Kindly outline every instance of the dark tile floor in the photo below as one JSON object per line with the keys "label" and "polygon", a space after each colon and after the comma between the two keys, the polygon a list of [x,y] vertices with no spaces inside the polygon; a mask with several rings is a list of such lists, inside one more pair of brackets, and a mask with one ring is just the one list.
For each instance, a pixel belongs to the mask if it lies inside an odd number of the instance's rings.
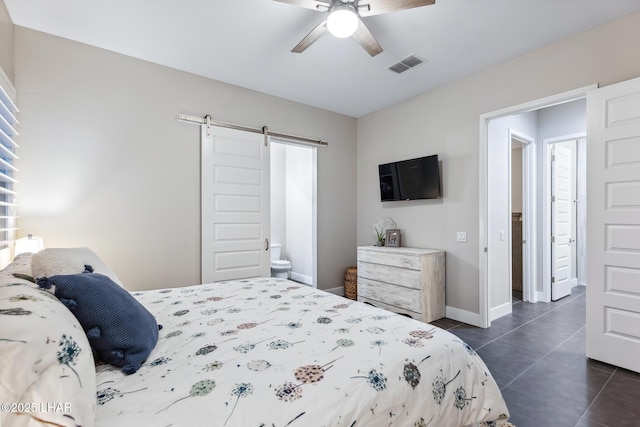
{"label": "dark tile floor", "polygon": [[585,355],[585,287],[574,287],[571,295],[556,302],[529,304],[514,297],[513,313],[492,322],[492,326],[486,330],[445,318],[432,323],[462,338],[479,353],[489,368],[501,389],[511,415],[510,421],[518,427],[538,427],[542,426],[567,427],[640,427],[640,374],[588,359]]}

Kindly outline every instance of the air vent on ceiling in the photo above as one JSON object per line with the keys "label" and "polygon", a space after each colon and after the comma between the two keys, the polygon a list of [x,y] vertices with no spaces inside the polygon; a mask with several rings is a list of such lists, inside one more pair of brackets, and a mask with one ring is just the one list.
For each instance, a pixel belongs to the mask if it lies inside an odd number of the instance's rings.
{"label": "air vent on ceiling", "polygon": [[425,62],[425,61],[413,55],[410,55],[401,61],[387,68],[394,72],[399,74],[404,72]]}

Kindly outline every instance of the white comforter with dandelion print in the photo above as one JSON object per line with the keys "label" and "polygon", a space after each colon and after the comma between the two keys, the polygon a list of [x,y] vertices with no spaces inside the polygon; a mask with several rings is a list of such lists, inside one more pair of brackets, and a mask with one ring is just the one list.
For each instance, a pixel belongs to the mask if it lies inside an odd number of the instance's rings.
{"label": "white comforter with dandelion print", "polygon": [[486,422],[487,426],[502,425],[506,420],[508,412],[497,385],[479,356],[468,346],[450,333],[427,324],[283,279],[252,279],[181,288],[138,292],[133,295],[152,312],[163,327],[158,344],[138,373],[126,377],[116,368],[106,365],[97,366],[97,400],[96,427],[208,426],[267,427],[380,426],[461,426]]}

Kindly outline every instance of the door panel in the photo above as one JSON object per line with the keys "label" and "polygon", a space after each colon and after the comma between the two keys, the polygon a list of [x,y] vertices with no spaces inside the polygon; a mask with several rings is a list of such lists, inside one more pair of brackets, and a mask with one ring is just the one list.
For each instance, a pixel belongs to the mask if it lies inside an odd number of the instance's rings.
{"label": "door panel", "polygon": [[552,175],[552,258],[552,300],[557,300],[570,294],[575,275],[575,261],[572,246],[574,238],[573,231],[575,224],[573,206],[573,193],[572,188],[574,181],[573,151],[571,145],[555,144],[553,148]]}
{"label": "door panel", "polygon": [[202,125],[202,283],[251,277],[270,276],[270,262],[268,240],[270,230],[269,185],[269,147],[265,145],[265,136],[249,132],[212,126],[208,133],[206,125]]}
{"label": "door panel", "polygon": [[587,154],[589,191],[587,205],[588,250],[587,255],[587,357],[635,371],[640,373],[640,276],[640,199],[637,190],[640,185],[640,79],[635,79],[596,90],[589,94],[587,105],[588,133]]}

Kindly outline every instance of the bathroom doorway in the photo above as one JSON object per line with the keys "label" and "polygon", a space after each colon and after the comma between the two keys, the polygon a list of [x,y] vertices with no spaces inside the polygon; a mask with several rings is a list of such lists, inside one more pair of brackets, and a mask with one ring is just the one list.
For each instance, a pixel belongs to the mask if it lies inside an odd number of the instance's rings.
{"label": "bathroom doorway", "polygon": [[317,148],[283,141],[272,138],[271,143],[270,160],[271,226],[270,224],[271,245],[281,244],[280,260],[290,260],[291,270],[287,273],[290,279],[313,287],[317,287]]}

